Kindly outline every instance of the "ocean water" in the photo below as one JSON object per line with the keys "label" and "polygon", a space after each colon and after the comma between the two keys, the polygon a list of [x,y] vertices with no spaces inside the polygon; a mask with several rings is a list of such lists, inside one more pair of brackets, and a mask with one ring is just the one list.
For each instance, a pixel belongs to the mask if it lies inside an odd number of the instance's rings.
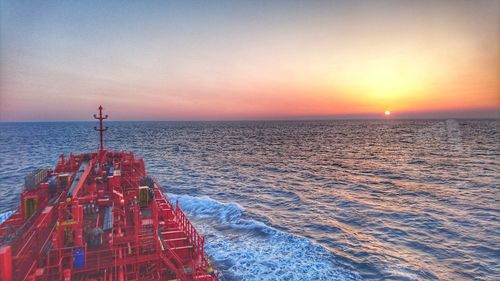
{"label": "ocean water", "polygon": [[[207,240],[207,252],[228,280],[500,280],[500,120],[422,120],[414,121],[380,120],[374,121],[161,122],[109,122],[105,146],[120,150],[132,151],[143,156],[150,174],[157,177],[171,200],[178,201],[189,217]],[[93,122],[68,123],[0,123],[0,220],[16,207],[25,175],[38,166],[54,166],[60,153],[79,152],[96,149],[98,139]]]}

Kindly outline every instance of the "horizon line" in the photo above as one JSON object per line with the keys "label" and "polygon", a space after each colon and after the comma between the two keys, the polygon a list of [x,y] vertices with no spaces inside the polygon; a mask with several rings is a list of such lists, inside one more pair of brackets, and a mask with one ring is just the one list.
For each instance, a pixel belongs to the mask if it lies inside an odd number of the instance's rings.
{"label": "horizon line", "polygon": [[[364,117],[344,118],[340,117],[310,118],[275,118],[253,119],[181,119],[177,120],[169,119],[157,120],[159,119],[135,120],[107,120],[106,123],[111,122],[208,122],[206,123],[215,122],[254,122],[287,121],[291,122],[302,121],[379,121],[383,120],[392,121],[404,120],[408,121],[415,120],[489,120],[500,120],[500,115],[498,116],[466,117],[467,116],[455,117],[409,117],[370,117],[368,118]],[[74,122],[83,123],[90,122],[94,123],[96,121],[90,118],[87,120],[12,120],[0,120],[0,123],[61,123]]]}

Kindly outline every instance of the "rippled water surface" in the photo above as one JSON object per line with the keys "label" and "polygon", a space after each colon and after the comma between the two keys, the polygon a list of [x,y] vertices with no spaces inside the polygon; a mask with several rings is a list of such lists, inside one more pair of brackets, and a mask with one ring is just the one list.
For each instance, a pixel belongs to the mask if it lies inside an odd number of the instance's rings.
{"label": "rippled water surface", "polygon": [[[445,120],[411,121],[382,120],[377,121],[211,122],[110,122],[106,145],[114,149],[132,151],[144,157],[149,173],[157,177],[172,201],[177,200],[198,228],[207,238],[207,251],[228,280],[500,280],[500,205],[500,122],[493,120]],[[81,152],[96,148],[97,138],[91,122],[72,123],[0,123],[0,214],[16,208],[24,176],[37,166],[53,166],[62,152]]]}

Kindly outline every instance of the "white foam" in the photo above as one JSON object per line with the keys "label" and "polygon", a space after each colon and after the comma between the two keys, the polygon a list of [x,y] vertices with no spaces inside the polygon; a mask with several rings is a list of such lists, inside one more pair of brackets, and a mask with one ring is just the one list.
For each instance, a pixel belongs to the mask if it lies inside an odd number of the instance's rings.
{"label": "white foam", "polygon": [[168,194],[174,204],[177,199],[181,207],[191,219],[197,228],[207,239],[206,249],[218,268],[222,271],[226,280],[356,280],[360,279],[359,275],[336,262],[334,255],[324,248],[302,237],[281,231],[254,220],[245,219],[244,208],[234,203],[225,204],[207,197],[196,197],[185,195]]}
{"label": "white foam", "polygon": [[0,213],[0,224],[7,220],[14,212],[15,211],[6,211],[8,212]]}

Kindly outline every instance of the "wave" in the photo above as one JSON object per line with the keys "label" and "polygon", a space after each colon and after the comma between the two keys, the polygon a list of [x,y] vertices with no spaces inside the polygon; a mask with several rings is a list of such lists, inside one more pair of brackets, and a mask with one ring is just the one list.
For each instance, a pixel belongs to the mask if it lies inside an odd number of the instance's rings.
{"label": "wave", "polygon": [[235,203],[221,203],[206,196],[198,197],[183,195],[167,194],[173,204],[178,201],[181,207],[190,218],[197,228],[206,238],[206,251],[227,280],[360,280],[359,274],[337,262],[335,255],[323,247],[312,242],[305,238],[278,230],[263,223],[248,218],[243,207]]}
{"label": "wave", "polygon": [[0,213],[0,224],[7,220],[14,212],[15,211],[6,211],[8,212]]}

